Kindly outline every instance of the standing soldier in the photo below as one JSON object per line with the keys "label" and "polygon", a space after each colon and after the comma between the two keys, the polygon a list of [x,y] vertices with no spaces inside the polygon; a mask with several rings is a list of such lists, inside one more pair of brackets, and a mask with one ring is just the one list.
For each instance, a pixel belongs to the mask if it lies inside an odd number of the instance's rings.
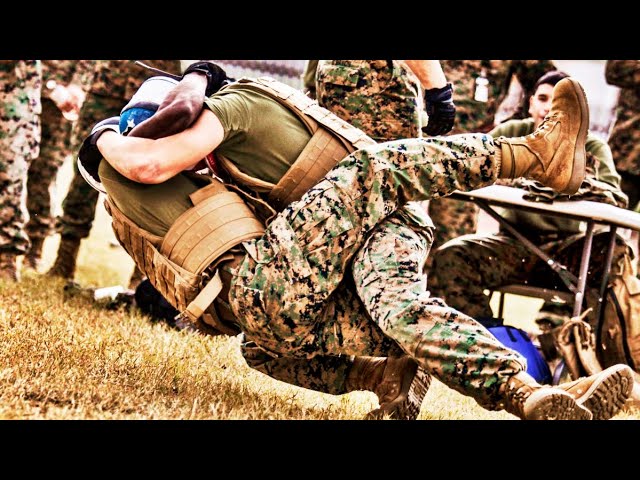
{"label": "standing soldier", "polygon": [[[487,132],[494,128],[495,114],[507,95],[512,78],[516,77],[523,89],[524,97],[517,110],[511,118],[526,118],[530,98],[537,80],[546,72],[555,69],[553,62],[548,60],[441,60],[446,78],[453,84],[453,96],[456,107],[456,120],[452,133]],[[438,198],[430,201],[429,214],[437,227],[433,248],[434,250],[447,241],[465,234],[475,233],[477,226],[478,208],[474,203],[447,198]],[[430,264],[433,257],[429,257]]]}
{"label": "standing soldier", "polygon": [[18,281],[17,256],[25,253],[29,247],[29,239],[24,227],[28,219],[28,214],[26,206],[26,193],[27,174],[30,161],[38,155],[40,138],[40,128],[42,69],[41,60],[0,60],[0,241],[0,279]]}
{"label": "standing soldier", "polygon": [[640,196],[640,70],[640,60],[608,60],[605,69],[606,82],[621,88],[617,109],[617,117],[608,142],[611,149],[616,168],[622,177],[621,186],[622,191],[629,196],[629,208],[638,211]]}
{"label": "standing soldier", "polygon": [[[93,126],[102,119],[113,116],[117,116],[144,80],[156,74],[129,60],[97,60],[95,64],[91,84],[85,101],[80,112],[80,117],[73,136],[81,140],[88,136]],[[59,218],[57,227],[61,235],[61,241],[55,262],[48,274],[65,278],[73,278],[81,240],[89,235],[94,217],[99,193],[89,186],[78,172],[74,162],[74,176],[67,195],[63,203],[63,215]],[[145,60],[144,63],[167,72],[177,74],[181,71],[179,60]],[[136,270],[130,283],[135,284],[139,279]]]}
{"label": "standing soldier", "polygon": [[[93,75],[94,62],[86,60],[43,60],[42,65],[43,82],[42,97],[42,112],[41,116],[42,132],[39,156],[29,166],[27,188],[27,206],[30,218],[25,228],[31,241],[31,247],[24,259],[24,265],[37,270],[41,257],[44,240],[54,231],[53,202],[51,187],[55,181],[58,170],[71,151],[71,135],[75,120],[72,115],[77,113],[84,98],[84,94]],[[72,114],[63,113],[68,111]]]}

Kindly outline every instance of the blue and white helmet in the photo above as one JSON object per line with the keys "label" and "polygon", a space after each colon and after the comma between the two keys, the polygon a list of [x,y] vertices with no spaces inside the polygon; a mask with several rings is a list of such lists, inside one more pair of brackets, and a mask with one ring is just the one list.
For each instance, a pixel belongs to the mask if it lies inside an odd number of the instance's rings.
{"label": "blue and white helmet", "polygon": [[120,134],[127,135],[136,125],[149,118],[154,114],[168,93],[178,84],[178,80],[165,76],[154,76],[145,80],[121,112],[120,119]]}

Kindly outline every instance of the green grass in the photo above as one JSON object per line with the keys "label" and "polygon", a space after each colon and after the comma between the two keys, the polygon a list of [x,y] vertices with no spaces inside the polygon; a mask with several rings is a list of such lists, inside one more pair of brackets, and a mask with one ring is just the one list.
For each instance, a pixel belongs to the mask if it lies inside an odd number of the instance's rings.
{"label": "green grass", "polygon": [[[23,281],[17,284],[0,283],[0,419],[359,419],[378,405],[375,395],[368,392],[355,392],[340,396],[319,393],[281,383],[248,368],[239,354],[238,338],[211,337],[173,330],[152,322],[134,310],[108,311],[81,297],[66,298],[63,294],[63,281],[42,275],[53,263],[59,238],[54,235],[45,244],[41,273],[23,272]],[[113,245],[114,238],[109,219],[100,202],[95,224],[90,236],[81,246],[76,281],[85,286],[126,285],[134,265],[122,248]],[[510,413],[485,411],[470,398],[460,395],[434,380],[421,410],[420,419],[515,419]],[[506,306],[509,322],[530,328],[539,301],[508,296]],[[64,192],[70,167],[66,163],[61,174],[60,191]],[[640,412],[620,413],[616,418],[640,419]]]}

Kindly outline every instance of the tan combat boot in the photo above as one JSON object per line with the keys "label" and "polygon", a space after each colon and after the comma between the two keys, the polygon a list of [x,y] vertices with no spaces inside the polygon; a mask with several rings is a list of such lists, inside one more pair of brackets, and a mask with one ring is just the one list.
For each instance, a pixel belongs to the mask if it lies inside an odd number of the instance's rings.
{"label": "tan combat boot", "polygon": [[511,138],[501,137],[494,140],[499,149],[498,156],[502,161],[499,177],[511,179],[522,177],[534,179],[561,193],[572,194],[576,192],[584,179],[586,155],[585,145],[589,121],[589,111],[585,94],[579,82],[572,78],[564,78],[554,86],[551,109],[540,126],[532,134],[522,137]]}
{"label": "tan combat boot", "polygon": [[31,240],[31,248],[24,257],[23,262],[23,267],[30,268],[37,271],[41,260],[43,246],[44,242],[44,238],[40,237],[32,237]]}
{"label": "tan combat boot", "polygon": [[77,258],[80,246],[81,239],[69,236],[62,236],[54,265],[51,268],[47,273],[47,275],[60,277],[67,279],[73,279],[75,271]]}
{"label": "tan combat boot", "polygon": [[20,277],[17,266],[17,255],[12,252],[4,252],[0,254],[0,280],[4,280],[11,281],[15,282],[20,280]]}
{"label": "tan combat boot", "polygon": [[592,420],[591,412],[579,404],[571,394],[557,387],[541,386],[528,374],[524,372],[511,376],[504,386],[504,402],[498,406],[524,420]]}
{"label": "tan combat boot", "polygon": [[608,368],[599,373],[557,386],[571,394],[579,404],[591,411],[594,420],[607,420],[617,414],[623,407],[631,395],[634,384],[633,370],[627,365],[619,364]]}
{"label": "tan combat boot", "polygon": [[354,361],[347,380],[347,391],[362,390],[373,391],[379,398],[379,408],[367,413],[367,419],[381,419],[386,416],[394,419],[407,420],[415,420],[420,412],[421,405],[431,382],[431,377],[427,372],[420,368],[414,360],[407,356],[397,358],[369,357],[355,357]]}

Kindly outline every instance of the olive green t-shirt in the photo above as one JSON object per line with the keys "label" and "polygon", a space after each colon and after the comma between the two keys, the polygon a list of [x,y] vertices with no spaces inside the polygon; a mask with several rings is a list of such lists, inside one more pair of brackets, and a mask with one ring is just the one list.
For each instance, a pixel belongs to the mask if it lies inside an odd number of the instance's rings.
{"label": "olive green t-shirt", "polygon": [[250,90],[240,84],[216,93],[204,101],[205,105],[219,118],[224,130],[224,139],[215,151],[223,155],[244,173],[262,180],[276,184],[297,158],[312,136],[294,113],[264,94]]}
{"label": "olive green t-shirt", "polygon": [[[581,221],[568,219],[558,216],[550,216],[519,210],[505,209],[505,218],[515,224],[540,233],[556,232],[577,233],[581,231]],[[615,168],[611,151],[606,143],[593,134],[588,133],[585,146],[586,151],[594,155],[599,161],[598,168],[596,172],[596,179],[607,183],[619,189],[620,185],[620,176]],[[510,138],[528,135],[534,131],[534,122],[532,118],[521,120],[511,120],[497,126],[489,134],[495,138],[502,136]]]}

